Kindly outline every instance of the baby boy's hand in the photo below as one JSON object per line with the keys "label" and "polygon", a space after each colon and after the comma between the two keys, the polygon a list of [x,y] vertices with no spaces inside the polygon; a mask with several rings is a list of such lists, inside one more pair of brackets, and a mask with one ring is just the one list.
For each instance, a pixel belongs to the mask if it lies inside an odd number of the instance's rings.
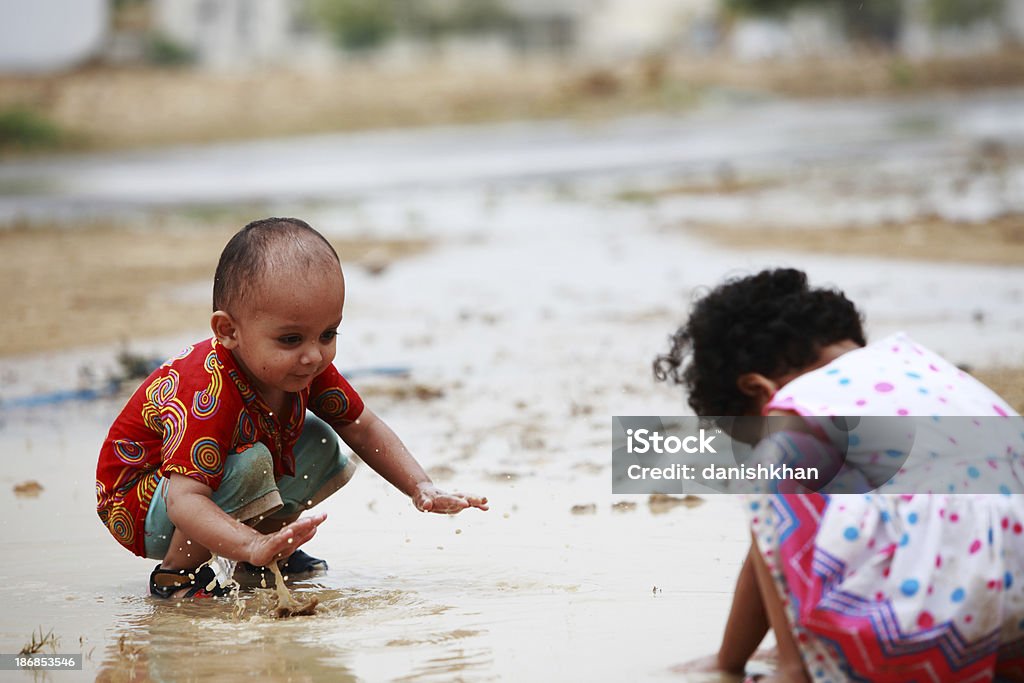
{"label": "baby boy's hand", "polygon": [[248,561],[255,566],[268,566],[273,560],[285,559],[291,555],[296,549],[315,535],[317,528],[326,518],[326,513],[320,513],[301,518],[287,525],[275,533],[257,536],[250,545]]}
{"label": "baby boy's hand", "polygon": [[432,512],[444,514],[455,514],[469,507],[474,507],[485,511],[489,509],[487,498],[468,494],[444,492],[431,483],[420,483],[413,497],[413,501],[417,509],[426,512]]}

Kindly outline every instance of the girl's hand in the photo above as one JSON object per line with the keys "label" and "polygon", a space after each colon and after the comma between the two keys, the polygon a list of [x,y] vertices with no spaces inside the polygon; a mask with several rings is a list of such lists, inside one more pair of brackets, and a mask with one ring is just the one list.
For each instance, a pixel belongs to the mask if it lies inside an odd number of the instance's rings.
{"label": "girl's hand", "polygon": [[474,507],[485,511],[489,509],[487,498],[468,494],[456,493],[447,493],[437,488],[433,483],[426,482],[417,485],[416,490],[412,497],[414,505],[421,511],[445,514],[455,514],[469,507]]}
{"label": "girl's hand", "polygon": [[317,528],[327,517],[326,513],[321,513],[299,519],[287,525],[277,532],[270,534],[260,534],[251,542],[248,562],[255,566],[268,566],[271,562],[289,557],[295,550],[314,536]]}

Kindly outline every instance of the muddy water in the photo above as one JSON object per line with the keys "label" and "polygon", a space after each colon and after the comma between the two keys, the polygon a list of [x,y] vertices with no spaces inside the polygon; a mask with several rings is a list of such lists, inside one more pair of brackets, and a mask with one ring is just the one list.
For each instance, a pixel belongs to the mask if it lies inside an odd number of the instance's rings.
{"label": "muddy water", "polygon": [[805,169],[816,164],[882,163],[888,166],[917,166],[931,173],[971,140],[1021,139],[1024,134],[1024,92],[1014,91],[910,98],[804,102],[725,98],[719,103],[678,116],[651,116],[580,124],[570,121],[513,123],[329,135],[0,163],[0,219],[24,216],[77,218],[116,209],[187,204],[356,199],[367,192],[386,191],[399,194],[421,188],[471,187],[477,190],[538,179],[564,180],[651,172],[700,173],[726,166],[761,171]]}
{"label": "muddy water", "polygon": [[[974,207],[978,214],[1020,211],[1024,173],[1020,94],[960,101],[889,104],[776,105],[651,127],[633,120],[603,131],[567,132],[542,126],[517,128],[530,143],[480,130],[334,140],[331,155],[317,141],[269,143],[229,150],[6,165],[0,183],[39,173],[67,190],[5,195],[0,211],[61,212],[168,199],[160,187],[193,202],[266,192],[283,174],[262,175],[260,150],[293,149],[299,182],[322,202],[261,205],[259,213],[304,216],[329,234],[427,237],[437,244],[428,254],[392,264],[380,274],[348,267],[346,312],[336,362],[342,370],[383,365],[408,368],[409,376],[355,380],[369,405],[393,426],[441,486],[487,494],[493,509],[448,517],[421,514],[367,469],[323,505],[330,517],[305,549],[330,563],[328,575],[293,585],[298,597],[316,596],[321,604],[313,617],[273,619],[273,590],[245,592],[240,601],[158,602],[145,595],[152,562],[132,557],[112,540],[95,517],[93,485],[96,452],[124,398],[24,408],[0,404],[0,652],[17,652],[40,626],[60,638],[59,652],[85,654],[84,671],[39,675],[39,680],[239,680],[298,681],[680,680],[667,667],[715,650],[747,540],[740,502],[723,496],[665,511],[610,492],[610,418],[614,415],[672,415],[684,411],[681,392],[651,382],[650,363],[698,290],[731,275],[778,264],[806,269],[813,280],[842,287],[863,308],[872,338],[903,329],[959,364],[1024,365],[1024,264],[997,267],[905,262],[791,253],[729,251],[686,234],[687,221],[811,220],[827,209],[831,225]],[[45,396],[111,372],[117,347],[0,359],[0,400]],[[746,194],[677,193],[643,203],[615,199],[625,189],[658,189],[686,180],[693,168],[717,164],[737,152],[739,172],[785,172],[795,159],[824,158],[823,165]],[[953,192],[983,137],[1003,141],[1006,162]],[[165,358],[208,333],[200,321],[172,338],[130,340],[132,350]],[[462,162],[437,170],[437,151],[461,148]],[[851,177],[884,179],[884,191],[848,182]],[[159,220],[134,213],[141,228],[159,229]],[[180,294],[208,298],[208,281]],[[31,673],[2,672],[0,680],[34,680]],[[331,203],[332,192],[360,194],[355,201]],[[687,171],[682,178],[664,177],[671,166]],[[590,174],[586,183],[555,181]],[[376,170],[356,173],[364,160]]]}
{"label": "muddy water", "polygon": [[[331,516],[307,548],[332,564],[328,575],[291,585],[297,599],[315,596],[321,602],[314,616],[275,620],[273,590],[245,590],[239,600],[157,601],[144,595],[151,562],[129,557],[106,536],[90,509],[93,450],[115,405],[79,406],[58,423],[46,415],[21,412],[19,426],[8,423],[0,438],[4,452],[26,454],[3,470],[2,484],[35,478],[44,488],[36,499],[0,495],[4,551],[0,559],[4,614],[0,624],[0,650],[17,651],[37,626],[55,630],[62,651],[86,655],[84,671],[52,673],[51,680],[310,680],[620,680],[661,678],[669,665],[712,649],[724,617],[726,595],[743,551],[740,510],[725,498],[656,515],[641,500],[633,512],[613,512],[605,475],[577,475],[571,480],[498,481],[493,479],[460,482],[491,495],[493,510],[450,517],[421,515],[365,468],[341,493],[324,504]],[[572,501],[595,500],[594,514],[572,515]],[[31,674],[7,674],[3,680],[31,680]]]}

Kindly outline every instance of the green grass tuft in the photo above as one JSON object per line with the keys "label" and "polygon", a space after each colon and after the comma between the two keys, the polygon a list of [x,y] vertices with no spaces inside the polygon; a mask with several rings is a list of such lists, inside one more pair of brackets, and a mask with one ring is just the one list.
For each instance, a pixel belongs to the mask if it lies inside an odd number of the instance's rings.
{"label": "green grass tuft", "polygon": [[14,107],[0,110],[0,150],[8,149],[31,150],[51,149],[61,146],[68,138],[58,126],[43,115],[29,108],[23,107]]}

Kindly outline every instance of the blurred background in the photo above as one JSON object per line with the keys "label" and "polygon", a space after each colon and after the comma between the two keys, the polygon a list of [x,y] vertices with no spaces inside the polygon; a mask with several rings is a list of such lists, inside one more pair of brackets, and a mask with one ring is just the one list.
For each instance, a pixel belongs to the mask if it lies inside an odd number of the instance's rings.
{"label": "blurred background", "polygon": [[0,149],[8,151],[123,147],[390,126],[467,122],[526,117],[604,116],[641,111],[676,111],[694,106],[712,90],[726,89],[801,96],[908,94],[940,88],[965,89],[1018,85],[1024,77],[1024,0],[101,0],[22,2],[3,0],[0,58]]}
{"label": "blurred background", "polygon": [[[1024,65],[1024,0],[39,0],[0,0],[0,245],[10,256],[2,265],[0,286],[33,294],[0,302],[0,312],[27,331],[0,344],[0,353],[21,353],[170,332],[197,314],[196,302],[159,301],[123,284],[143,273],[155,288],[192,282],[211,268],[216,242],[250,218],[275,210],[327,216],[355,260],[386,261],[396,254],[417,253],[452,226],[432,226],[431,208],[401,204],[416,193],[459,187],[492,208],[503,190],[537,181],[558,201],[573,197],[646,212],[635,226],[671,226],[672,233],[741,250],[765,248],[988,264],[1024,264],[1022,149]],[[70,266],[56,273],[38,267],[54,254]],[[150,261],[175,242],[174,261]],[[491,233],[490,217],[474,218],[460,217]],[[373,207],[375,200],[390,207],[385,218]],[[584,188],[589,182],[605,183],[595,195]],[[124,257],[108,263],[112,246]],[[981,303],[971,315],[987,320]]]}

